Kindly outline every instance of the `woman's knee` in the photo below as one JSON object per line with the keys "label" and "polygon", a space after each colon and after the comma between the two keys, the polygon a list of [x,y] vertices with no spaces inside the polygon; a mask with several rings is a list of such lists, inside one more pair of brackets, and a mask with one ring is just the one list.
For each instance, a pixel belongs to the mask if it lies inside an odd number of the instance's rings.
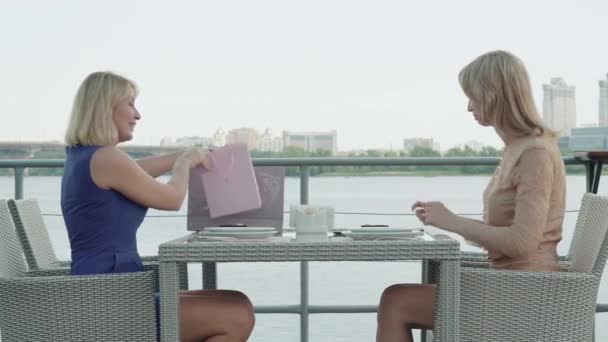
{"label": "woman's knee", "polygon": [[411,284],[399,284],[390,286],[384,290],[380,300],[380,304],[378,310],[378,322],[388,322],[395,321],[401,324],[414,324],[424,326],[432,326],[434,314],[433,312],[434,304],[435,290],[432,285]]}
{"label": "woman's knee", "polygon": [[380,307],[392,306],[398,303],[402,302],[407,295],[407,289],[404,284],[395,284],[386,288],[383,292],[380,299]]}
{"label": "woman's knee", "polygon": [[237,295],[237,291],[231,294],[223,292],[216,292],[214,296],[202,295],[186,295],[181,297],[181,312],[185,319],[191,322],[205,322],[227,333],[232,332],[238,332],[238,335],[247,336],[251,331],[255,323],[255,316],[253,307],[247,297],[243,295]]}
{"label": "woman's knee", "polygon": [[226,296],[243,302],[252,308],[253,308],[253,305],[250,300],[248,296],[243,293],[239,291],[233,290],[223,290]]}
{"label": "woman's knee", "polygon": [[397,284],[387,287],[382,293],[379,306],[379,311],[382,310],[388,311],[397,310],[401,311],[403,310],[414,309],[433,300],[434,289],[432,286],[416,284]]}
{"label": "woman's knee", "polygon": [[249,301],[245,302],[240,299],[232,301],[232,302],[227,309],[228,315],[231,319],[230,321],[233,329],[237,329],[247,336],[250,334],[254,327],[255,323],[255,315],[253,307]]}
{"label": "woman's knee", "polygon": [[227,291],[222,293],[223,297],[222,304],[223,310],[222,315],[226,317],[230,317],[233,326],[251,327],[252,329],[255,322],[255,315],[253,306],[247,296],[240,292],[236,291]]}

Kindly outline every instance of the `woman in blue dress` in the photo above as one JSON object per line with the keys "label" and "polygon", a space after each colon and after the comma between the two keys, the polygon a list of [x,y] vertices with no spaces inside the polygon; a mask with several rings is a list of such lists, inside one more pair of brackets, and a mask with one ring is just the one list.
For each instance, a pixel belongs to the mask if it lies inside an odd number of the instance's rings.
{"label": "woman in blue dress", "polygon": [[[186,194],[190,169],[198,165],[209,166],[204,151],[195,150],[137,160],[131,158],[115,146],[120,143],[131,140],[136,123],[142,118],[135,106],[137,87],[131,80],[110,72],[95,72],[84,80],[77,92],[66,134],[66,158],[61,193],[61,206],[70,241],[72,256],[72,274],[77,275],[143,271],[143,267],[137,250],[136,233],[149,207],[164,210],[179,210]],[[246,341],[252,331],[255,319],[252,305],[247,296],[240,292],[225,290],[197,290],[180,292],[180,334],[183,341]],[[155,178],[170,171],[172,175],[168,183],[159,182]]]}

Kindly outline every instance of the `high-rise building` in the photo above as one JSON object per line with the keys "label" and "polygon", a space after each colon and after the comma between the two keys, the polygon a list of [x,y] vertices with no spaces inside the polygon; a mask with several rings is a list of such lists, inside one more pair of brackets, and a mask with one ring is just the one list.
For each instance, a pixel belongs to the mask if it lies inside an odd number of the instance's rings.
{"label": "high-rise building", "polygon": [[560,77],[554,77],[549,84],[543,84],[544,97],[543,100],[543,120],[548,127],[556,132],[561,136],[569,136],[572,128],[576,127],[575,86],[570,86]]}
{"label": "high-rise building", "polygon": [[335,130],[328,132],[293,132],[283,131],[283,147],[297,147],[309,152],[313,152],[321,150],[325,150],[330,152],[332,156],[337,154],[337,134]]}
{"label": "high-rise building", "polygon": [[599,83],[599,88],[600,92],[599,97],[599,120],[598,122],[600,127],[603,126],[608,126],[608,74],[606,74],[606,79],[600,80]]}

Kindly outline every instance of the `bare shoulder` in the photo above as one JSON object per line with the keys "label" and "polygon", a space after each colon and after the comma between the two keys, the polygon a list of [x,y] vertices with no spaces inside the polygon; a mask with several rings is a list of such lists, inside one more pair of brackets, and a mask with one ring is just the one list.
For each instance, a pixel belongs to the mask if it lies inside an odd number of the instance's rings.
{"label": "bare shoulder", "polygon": [[91,160],[90,169],[93,180],[96,185],[102,188],[108,189],[111,188],[115,178],[124,176],[127,173],[137,167],[137,163],[124,152],[112,146],[107,146],[99,149],[94,153]]}
{"label": "bare shoulder", "polygon": [[119,163],[128,161],[132,159],[124,152],[112,146],[106,146],[99,149],[93,154],[92,161],[94,163],[108,164],[109,163]]}
{"label": "bare shoulder", "polygon": [[102,147],[96,151],[92,158],[90,166],[92,179],[97,186],[103,189],[117,191],[127,198],[143,206],[164,210],[178,210],[181,206],[186,191],[180,192],[171,185],[162,183],[156,180],[152,177],[133,159],[124,152],[114,147]]}

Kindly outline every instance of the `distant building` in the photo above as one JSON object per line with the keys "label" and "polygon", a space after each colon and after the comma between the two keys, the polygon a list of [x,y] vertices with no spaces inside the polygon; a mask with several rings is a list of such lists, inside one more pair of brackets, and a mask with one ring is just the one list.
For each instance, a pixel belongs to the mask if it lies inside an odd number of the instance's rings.
{"label": "distant building", "polygon": [[478,141],[474,140],[470,140],[462,144],[463,148],[467,146],[474,151],[478,152],[482,150],[484,146],[483,144]]}
{"label": "distant building", "polygon": [[433,138],[427,138],[417,137],[415,138],[405,138],[403,141],[403,151],[410,153],[414,148],[421,147],[428,148],[439,151],[439,143],[435,142]]}
{"label": "distant building", "polygon": [[600,90],[599,99],[599,126],[608,126],[608,74],[606,74],[606,79],[600,80],[599,83],[599,92]]}
{"label": "distant building", "polygon": [[175,145],[175,143],[172,137],[163,137],[160,142],[160,146],[163,147],[170,147]]}
{"label": "distant building", "polygon": [[608,151],[608,127],[576,128],[572,129],[572,134],[569,138],[568,143],[568,149],[575,152],[582,151]]}
{"label": "distant building", "polygon": [[225,145],[226,143],[226,134],[223,129],[219,128],[214,134],[213,139],[213,145],[217,147],[220,147]]}
{"label": "distant building", "polygon": [[209,146],[213,145],[213,138],[194,136],[190,136],[192,137],[184,137],[176,139],[176,140],[173,146],[196,147],[208,148]]}
{"label": "distant building", "polygon": [[283,144],[284,148],[291,147],[297,147],[309,152],[313,152],[321,150],[325,150],[330,152],[333,157],[337,152],[337,134],[335,130],[328,132],[295,132],[283,131]]}
{"label": "distant building", "polygon": [[283,139],[280,137],[273,137],[270,129],[266,129],[264,133],[260,137],[258,143],[257,150],[267,152],[279,152],[283,151]]}
{"label": "distant building", "polygon": [[543,120],[548,127],[556,132],[561,136],[567,136],[571,134],[571,129],[576,127],[575,87],[567,85],[565,81],[559,77],[554,77],[549,84],[543,84],[544,97],[543,98]]}
{"label": "distant building", "polygon": [[247,144],[249,150],[257,149],[256,148],[258,144],[259,137],[259,133],[255,129],[251,128],[241,128],[237,129],[230,130],[226,136],[226,144],[242,143]]}

